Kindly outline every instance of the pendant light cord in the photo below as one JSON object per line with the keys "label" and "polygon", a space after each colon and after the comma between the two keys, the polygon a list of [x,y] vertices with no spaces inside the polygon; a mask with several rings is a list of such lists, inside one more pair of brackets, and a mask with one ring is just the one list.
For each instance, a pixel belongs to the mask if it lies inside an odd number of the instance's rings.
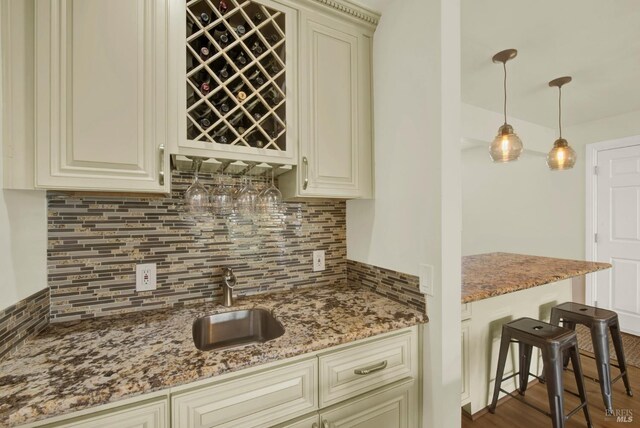
{"label": "pendant light cord", "polygon": [[503,62],[504,78],[503,82],[504,98],[503,110],[504,112],[504,123],[506,126],[507,122],[507,76],[506,65],[506,61]]}
{"label": "pendant light cord", "polygon": [[559,125],[559,138],[562,139],[562,115],[561,100],[562,94],[561,90],[561,86],[558,87],[559,91],[559,103],[558,101],[559,109],[558,121]]}

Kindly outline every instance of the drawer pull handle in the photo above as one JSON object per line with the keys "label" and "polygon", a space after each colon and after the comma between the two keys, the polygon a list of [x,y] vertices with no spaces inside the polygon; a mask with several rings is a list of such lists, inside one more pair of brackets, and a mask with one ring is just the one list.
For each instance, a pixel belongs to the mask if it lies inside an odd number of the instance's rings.
{"label": "drawer pull handle", "polygon": [[325,421],[323,421],[322,424],[323,424],[323,428],[329,428],[329,424]]}
{"label": "drawer pull handle", "polygon": [[371,366],[359,369],[355,369],[354,372],[357,375],[366,375],[385,369],[387,366],[387,360],[384,360],[384,361],[378,364]]}
{"label": "drawer pull handle", "polygon": [[309,180],[308,179],[308,172],[309,167],[308,164],[308,160],[306,156],[304,156],[302,160],[305,168],[305,178],[303,184],[303,190],[305,190],[307,189]]}

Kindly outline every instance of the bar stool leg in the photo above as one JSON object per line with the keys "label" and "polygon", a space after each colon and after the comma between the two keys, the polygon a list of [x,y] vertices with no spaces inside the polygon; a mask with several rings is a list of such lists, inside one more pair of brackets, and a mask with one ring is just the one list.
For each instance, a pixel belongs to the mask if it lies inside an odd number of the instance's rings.
{"label": "bar stool leg", "polygon": [[[566,369],[568,366],[570,359],[570,354],[568,351],[564,351],[563,360],[563,367]],[[576,323],[571,321],[565,321],[563,325],[564,327],[574,331],[576,330]]]}
{"label": "bar stool leg", "polygon": [[578,391],[581,401],[581,403],[585,403],[583,410],[587,425],[590,428],[592,427],[592,423],[589,412],[587,404],[587,398],[583,375],[580,359],[578,348],[577,344],[569,350],[569,354],[571,359],[572,364],[576,382]]}
{"label": "bar stool leg", "polygon": [[542,352],[544,364],[544,369],[548,395],[551,417],[553,424],[553,428],[564,428],[565,417],[564,413],[563,392],[563,377],[562,354],[557,347],[552,347],[548,348],[542,348]]}
{"label": "bar stool leg", "polygon": [[591,328],[591,334],[598,374],[599,382],[606,411],[611,414],[613,410],[612,404],[611,381],[609,354],[608,333],[606,324],[601,322],[595,322]]}
{"label": "bar stool leg", "polygon": [[489,410],[491,413],[495,413],[495,411],[501,386],[502,380],[504,376],[504,370],[508,353],[511,340],[510,335],[503,326],[502,330],[502,334],[500,347],[498,361],[496,377],[494,387],[494,391],[492,401]]}
{"label": "bar stool leg", "polygon": [[623,373],[622,377],[626,390],[628,396],[632,397],[633,393],[630,387],[626,363],[622,341],[621,334],[618,321],[616,319],[616,322],[610,326],[610,331],[615,350],[616,356],[621,373]]}
{"label": "bar stool leg", "polygon": [[532,352],[532,346],[519,342],[519,362],[520,360],[519,369],[519,393],[524,396],[528,385],[528,382],[530,367]]}

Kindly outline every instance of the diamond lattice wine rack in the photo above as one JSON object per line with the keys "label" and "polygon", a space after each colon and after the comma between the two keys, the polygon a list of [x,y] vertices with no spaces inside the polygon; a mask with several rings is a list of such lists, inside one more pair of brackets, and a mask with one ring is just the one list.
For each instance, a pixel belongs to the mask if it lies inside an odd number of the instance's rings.
{"label": "diamond lattice wine rack", "polygon": [[221,0],[193,0],[187,2],[186,13],[186,122],[186,140],[211,144],[212,148],[238,149],[241,153],[253,148],[265,154],[287,151],[287,122],[286,16],[284,12],[254,1]]}

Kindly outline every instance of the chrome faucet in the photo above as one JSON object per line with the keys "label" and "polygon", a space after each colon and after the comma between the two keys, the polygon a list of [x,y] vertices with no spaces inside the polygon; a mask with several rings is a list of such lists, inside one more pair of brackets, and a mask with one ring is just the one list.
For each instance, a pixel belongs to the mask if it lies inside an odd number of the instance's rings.
{"label": "chrome faucet", "polygon": [[230,268],[224,268],[223,273],[223,286],[222,284],[223,292],[223,305],[230,308],[233,304],[233,293],[232,291],[236,284],[237,279],[232,269]]}

